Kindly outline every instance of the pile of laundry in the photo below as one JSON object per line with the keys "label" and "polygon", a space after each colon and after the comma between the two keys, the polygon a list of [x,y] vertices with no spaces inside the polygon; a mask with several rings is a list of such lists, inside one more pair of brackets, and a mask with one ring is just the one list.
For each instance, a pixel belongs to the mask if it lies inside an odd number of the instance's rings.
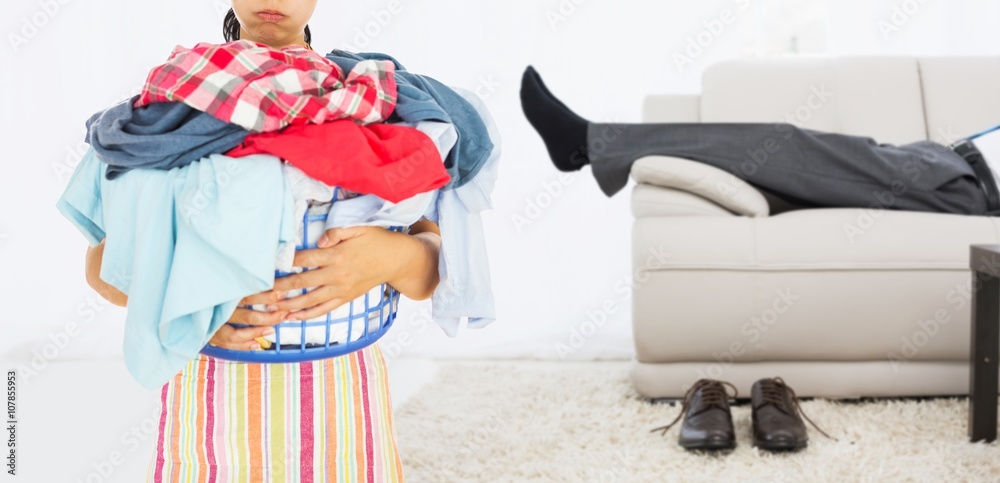
{"label": "pile of laundry", "polygon": [[129,373],[144,387],[157,390],[198,354],[246,296],[272,289],[276,272],[302,271],[291,264],[296,250],[319,236],[302,221],[317,209],[323,210],[325,228],[358,226],[407,227],[423,217],[441,226],[440,282],[432,298],[431,318],[453,337],[464,317],[471,328],[481,328],[496,319],[480,211],[490,208],[500,150],[499,134],[486,108],[474,94],[410,72],[389,55],[335,50],[325,56],[296,45],[278,49],[247,40],[222,44],[200,43],[191,48],[177,46],[165,64],[152,69],[140,94],[93,115],[86,123],[88,148],[56,207],[81,230],[92,246],[105,242],[100,278],[129,296],[123,348]]}

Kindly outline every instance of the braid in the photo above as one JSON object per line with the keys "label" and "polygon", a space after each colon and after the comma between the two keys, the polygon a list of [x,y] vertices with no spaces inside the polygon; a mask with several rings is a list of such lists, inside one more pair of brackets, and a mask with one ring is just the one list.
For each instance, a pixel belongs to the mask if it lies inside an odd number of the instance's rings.
{"label": "braid", "polygon": [[[233,9],[231,8],[226,15],[224,20],[223,27],[224,37],[227,43],[240,39],[240,25]],[[311,44],[312,40],[310,28],[306,24],[304,34],[304,39],[307,44]]]}

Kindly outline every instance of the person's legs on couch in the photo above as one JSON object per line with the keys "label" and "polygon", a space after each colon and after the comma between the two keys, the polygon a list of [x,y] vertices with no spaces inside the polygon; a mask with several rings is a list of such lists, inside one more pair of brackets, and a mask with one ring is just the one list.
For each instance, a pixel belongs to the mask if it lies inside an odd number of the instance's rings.
{"label": "person's legs on couch", "polygon": [[592,123],[577,115],[551,94],[535,71],[529,66],[522,81],[522,106],[529,121],[542,137],[556,167],[563,171],[575,171],[589,163],[602,191],[610,197],[626,186],[633,161],[651,155],[673,156],[697,161],[719,168],[780,197],[819,207],[862,207],[877,206],[888,209],[981,215],[987,211],[986,198],[971,168],[963,158],[946,146],[927,141],[898,146],[880,144],[869,138],[802,129],[790,124],[725,123],[617,124]]}

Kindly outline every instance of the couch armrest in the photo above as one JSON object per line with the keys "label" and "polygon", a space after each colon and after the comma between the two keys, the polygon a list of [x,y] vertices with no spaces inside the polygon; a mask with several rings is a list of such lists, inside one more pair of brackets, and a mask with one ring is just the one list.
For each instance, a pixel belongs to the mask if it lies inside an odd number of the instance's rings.
{"label": "couch armrest", "polygon": [[765,197],[761,192],[744,181],[720,169],[699,162],[678,158],[663,156],[647,156],[636,161],[631,168],[631,177],[637,182],[687,192],[704,198],[738,215],[753,217],[769,217],[769,205]]}

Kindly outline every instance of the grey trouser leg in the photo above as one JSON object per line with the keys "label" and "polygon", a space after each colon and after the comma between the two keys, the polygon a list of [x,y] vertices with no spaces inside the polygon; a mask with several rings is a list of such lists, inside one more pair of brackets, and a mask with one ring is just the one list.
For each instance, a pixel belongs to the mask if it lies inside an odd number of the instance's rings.
{"label": "grey trouser leg", "polygon": [[603,192],[610,197],[626,186],[633,161],[646,156],[657,155],[678,157],[697,161],[722,169],[758,188],[797,204],[819,207],[861,207],[880,206],[887,209],[981,215],[987,211],[986,198],[978,184],[974,172],[964,159],[945,146],[928,141],[896,146],[876,143],[874,139],[801,129],[789,124],[722,123],[718,124],[611,124],[591,123],[588,129],[588,154],[594,175]]}

